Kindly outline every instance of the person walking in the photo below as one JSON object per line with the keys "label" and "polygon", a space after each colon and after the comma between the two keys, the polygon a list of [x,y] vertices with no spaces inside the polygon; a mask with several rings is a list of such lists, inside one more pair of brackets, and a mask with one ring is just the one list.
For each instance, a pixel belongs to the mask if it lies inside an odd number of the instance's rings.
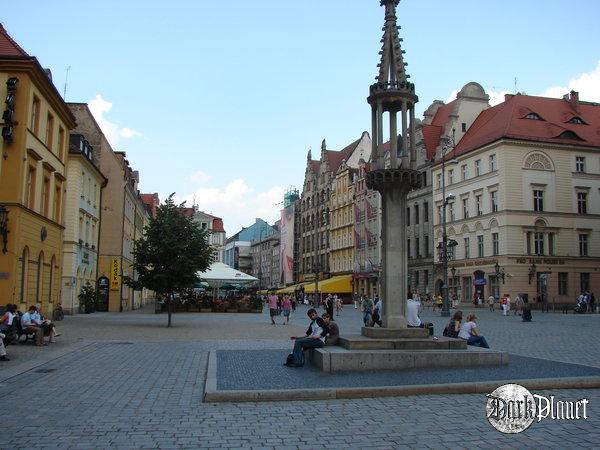
{"label": "person walking", "polygon": [[371,326],[372,313],[374,306],[373,300],[365,296],[364,296],[361,302],[360,308],[363,314],[363,323],[365,327]]}
{"label": "person walking", "polygon": [[334,313],[334,297],[330,294],[326,297],[325,304],[325,308],[330,317],[333,317]]}
{"label": "person walking", "polygon": [[285,295],[282,301],[281,308],[282,306],[283,324],[285,325],[289,324],[289,320],[292,306],[292,303],[289,296]]}
{"label": "person walking", "polygon": [[509,315],[511,308],[511,302],[510,295],[508,294],[506,294],[506,315]]}
{"label": "person walking", "polygon": [[276,325],[274,318],[278,315],[278,296],[273,293],[271,293],[268,297],[268,301],[270,317],[272,324],[272,325]]}
{"label": "person walking", "polygon": [[495,308],[495,299],[493,295],[490,295],[488,299],[489,310],[492,312],[494,312]]}
{"label": "person walking", "polygon": [[372,319],[373,327],[376,323],[380,327],[382,327],[381,313],[382,311],[382,299],[378,297],[377,297],[373,308],[372,315]]}
{"label": "person walking", "polygon": [[341,313],[343,309],[343,302],[341,298],[336,295],[335,294],[334,298],[337,316],[341,315]]}

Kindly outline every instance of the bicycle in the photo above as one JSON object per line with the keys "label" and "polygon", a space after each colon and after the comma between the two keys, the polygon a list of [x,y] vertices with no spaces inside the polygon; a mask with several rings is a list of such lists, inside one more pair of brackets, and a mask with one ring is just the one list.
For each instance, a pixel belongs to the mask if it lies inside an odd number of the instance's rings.
{"label": "bicycle", "polygon": [[58,303],[54,309],[53,312],[52,320],[55,321],[62,321],[64,318],[64,312],[60,303]]}

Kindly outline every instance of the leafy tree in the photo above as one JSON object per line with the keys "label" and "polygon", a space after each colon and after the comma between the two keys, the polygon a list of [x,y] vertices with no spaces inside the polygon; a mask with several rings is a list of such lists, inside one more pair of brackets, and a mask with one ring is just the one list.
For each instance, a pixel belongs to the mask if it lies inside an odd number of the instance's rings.
{"label": "leafy tree", "polygon": [[174,294],[188,288],[192,288],[199,280],[196,272],[207,270],[212,261],[213,249],[208,243],[208,231],[201,229],[199,224],[192,219],[181,214],[179,210],[184,204],[176,206],[172,198],[172,193],[165,202],[156,209],[156,218],[151,220],[145,231],[144,236],[134,243],[134,261],[133,268],[138,276],[136,281],[126,276],[124,282],[135,289],[146,288],[167,297],[168,307],[168,327],[170,327],[173,308]]}
{"label": "leafy tree", "polygon": [[83,287],[82,285],[80,292],[78,296],[80,312],[89,312],[92,310],[92,306],[95,305],[96,297],[96,293],[94,288],[88,281]]}

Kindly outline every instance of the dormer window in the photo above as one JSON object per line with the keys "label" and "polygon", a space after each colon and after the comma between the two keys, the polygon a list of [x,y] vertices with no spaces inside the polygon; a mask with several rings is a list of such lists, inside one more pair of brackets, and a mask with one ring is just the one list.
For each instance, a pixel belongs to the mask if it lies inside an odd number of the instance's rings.
{"label": "dormer window", "polygon": [[523,118],[525,119],[534,120],[538,120],[542,121],[545,120],[541,118],[538,114],[534,112],[530,112]]}
{"label": "dormer window", "polygon": [[563,132],[557,137],[560,139],[567,139],[574,140],[583,141],[583,139],[579,137],[576,133],[570,130],[567,130]]}
{"label": "dormer window", "polygon": [[576,116],[572,117],[567,123],[576,124],[586,124],[582,119]]}

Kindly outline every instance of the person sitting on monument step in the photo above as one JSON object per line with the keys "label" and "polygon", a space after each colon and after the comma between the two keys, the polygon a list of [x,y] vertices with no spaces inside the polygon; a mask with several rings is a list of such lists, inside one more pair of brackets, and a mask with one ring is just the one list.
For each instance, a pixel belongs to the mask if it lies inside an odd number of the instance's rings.
{"label": "person sitting on monument step", "polygon": [[421,303],[416,293],[414,296],[409,292],[407,301],[406,312],[407,326],[410,328],[428,328],[430,337],[434,334],[433,323],[425,323],[420,320],[419,314],[421,311]]}
{"label": "person sitting on monument step", "polygon": [[489,349],[489,346],[487,342],[484,337],[480,335],[479,330],[476,323],[477,317],[475,314],[469,314],[467,317],[467,322],[461,325],[459,333],[459,337],[467,341],[467,345],[477,346]]}
{"label": "person sitting on monument step", "polygon": [[302,367],[304,364],[304,349],[319,348],[325,346],[325,338],[327,334],[327,327],[325,323],[313,307],[306,312],[311,321],[305,336],[293,336],[289,338],[295,341],[293,351],[292,353],[284,365],[291,367]]}
{"label": "person sitting on monument step", "polygon": [[339,328],[337,324],[328,313],[325,313],[321,316],[327,327],[327,334],[325,340],[325,345],[330,346],[337,345],[339,338]]}

